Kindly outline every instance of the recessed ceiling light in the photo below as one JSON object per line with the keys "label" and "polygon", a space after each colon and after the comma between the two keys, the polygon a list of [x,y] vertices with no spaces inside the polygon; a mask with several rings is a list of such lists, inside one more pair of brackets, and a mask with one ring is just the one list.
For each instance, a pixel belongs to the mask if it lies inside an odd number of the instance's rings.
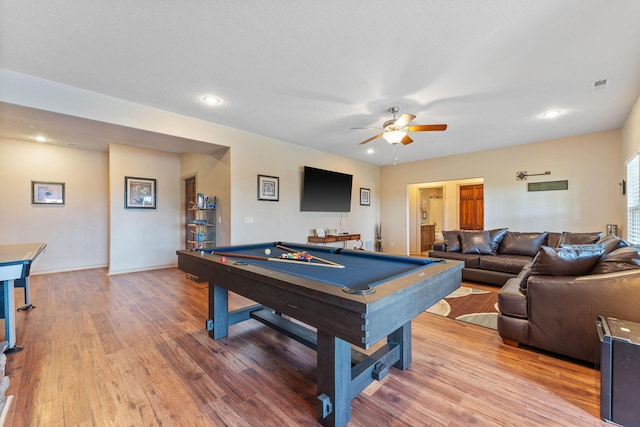
{"label": "recessed ceiling light", "polygon": [[372,154],[374,153],[374,149],[373,148],[369,148],[368,150],[367,148],[367,152],[368,154]]}
{"label": "recessed ceiling light", "polygon": [[32,138],[39,142],[46,142],[48,140],[45,136],[39,135]]}
{"label": "recessed ceiling light", "polygon": [[551,110],[542,114],[542,117],[545,118],[555,118],[563,114],[563,111],[561,110]]}
{"label": "recessed ceiling light", "polygon": [[220,99],[214,96],[207,95],[207,96],[202,97],[202,101],[207,104],[210,105],[215,105],[220,103],[221,102]]}

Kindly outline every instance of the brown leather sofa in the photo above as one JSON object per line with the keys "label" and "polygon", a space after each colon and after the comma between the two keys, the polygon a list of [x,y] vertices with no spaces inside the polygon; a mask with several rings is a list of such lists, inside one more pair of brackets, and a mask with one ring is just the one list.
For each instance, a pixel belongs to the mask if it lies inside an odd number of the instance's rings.
{"label": "brown leather sofa", "polygon": [[562,248],[542,248],[534,261],[520,272],[516,278],[509,279],[499,292],[498,297],[499,314],[498,319],[498,332],[506,344],[523,344],[589,362],[599,362],[599,340],[596,328],[596,319],[598,315],[615,317],[640,323],[640,255],[636,247],[622,247],[604,253],[612,248],[603,249],[568,247]]}

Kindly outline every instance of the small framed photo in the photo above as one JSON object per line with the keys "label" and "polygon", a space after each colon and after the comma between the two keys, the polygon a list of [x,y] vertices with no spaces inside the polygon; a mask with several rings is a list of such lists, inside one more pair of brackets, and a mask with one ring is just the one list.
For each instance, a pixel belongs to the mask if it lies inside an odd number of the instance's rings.
{"label": "small framed photo", "polygon": [[156,179],[132,177],[125,177],[125,190],[124,194],[125,200],[125,209],[156,209],[157,199],[157,192]]}
{"label": "small framed photo", "polygon": [[277,177],[261,175],[258,175],[258,200],[269,201],[279,201],[279,178]]}
{"label": "small framed photo", "polygon": [[32,186],[31,190],[32,194],[32,204],[37,205],[65,205],[65,183],[51,182],[31,181]]}
{"label": "small framed photo", "polygon": [[371,205],[370,204],[370,189],[366,188],[360,188],[360,205],[367,206]]}

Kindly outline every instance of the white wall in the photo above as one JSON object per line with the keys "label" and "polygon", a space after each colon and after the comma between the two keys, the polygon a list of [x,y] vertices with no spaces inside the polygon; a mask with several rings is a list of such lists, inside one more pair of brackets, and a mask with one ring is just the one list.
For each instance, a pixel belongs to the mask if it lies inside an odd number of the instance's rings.
{"label": "white wall", "polygon": [[[109,202],[110,222],[109,245],[109,273],[113,274],[172,266],[177,264],[175,252],[180,246],[180,220],[181,204],[180,155],[123,145],[111,144],[109,148]],[[124,184],[125,176],[156,179],[157,202],[156,209],[124,209]]]}
{"label": "white wall", "polygon": [[[380,201],[379,192],[379,167],[306,148],[269,139],[268,143],[239,145],[232,148],[232,198],[233,202],[232,233],[232,244],[278,240],[303,243],[314,228],[328,228],[343,229],[351,233],[361,233],[363,240],[373,239],[379,216]],[[304,165],[353,175],[351,213],[300,212],[300,204],[303,170]],[[257,200],[257,174],[279,177],[280,194],[278,202]],[[359,206],[359,191],[361,187],[371,189],[371,206]]]}
{"label": "white wall", "polygon": [[[381,221],[386,233],[383,244],[389,252],[408,253],[409,243],[408,235],[409,221],[407,213],[409,184],[460,179],[475,177],[484,178],[485,228],[507,227],[519,231],[587,231],[604,230],[606,224],[622,225],[624,219],[622,197],[619,193],[618,183],[623,178],[620,160],[622,142],[620,129],[480,152],[383,167],[381,171],[381,190],[382,198]],[[569,191],[527,192],[527,182],[569,180]],[[516,181],[515,173],[522,170],[535,173],[551,170],[551,175],[539,177],[529,177],[527,181]]]}
{"label": "white wall", "polygon": [[623,147],[622,156],[622,162],[624,162],[631,158],[632,156],[640,151],[640,97],[639,97],[626,120],[622,128],[622,143]]}
{"label": "white wall", "polygon": [[[45,253],[39,257],[32,271],[38,273],[100,267],[106,266],[108,262],[107,246],[108,236],[108,160],[107,153],[43,144],[2,139],[0,143],[0,244],[13,244],[43,242],[48,244]],[[65,204],[61,206],[31,205],[31,180],[65,183]]]}

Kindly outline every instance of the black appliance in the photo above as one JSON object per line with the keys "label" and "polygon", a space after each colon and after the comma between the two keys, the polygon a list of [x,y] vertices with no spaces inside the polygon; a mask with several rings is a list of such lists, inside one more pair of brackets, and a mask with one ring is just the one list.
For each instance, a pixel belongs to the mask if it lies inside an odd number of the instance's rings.
{"label": "black appliance", "polygon": [[640,394],[638,390],[640,383],[640,324],[611,317],[597,316],[597,329],[601,344],[601,417],[606,421],[628,427],[640,426]]}

